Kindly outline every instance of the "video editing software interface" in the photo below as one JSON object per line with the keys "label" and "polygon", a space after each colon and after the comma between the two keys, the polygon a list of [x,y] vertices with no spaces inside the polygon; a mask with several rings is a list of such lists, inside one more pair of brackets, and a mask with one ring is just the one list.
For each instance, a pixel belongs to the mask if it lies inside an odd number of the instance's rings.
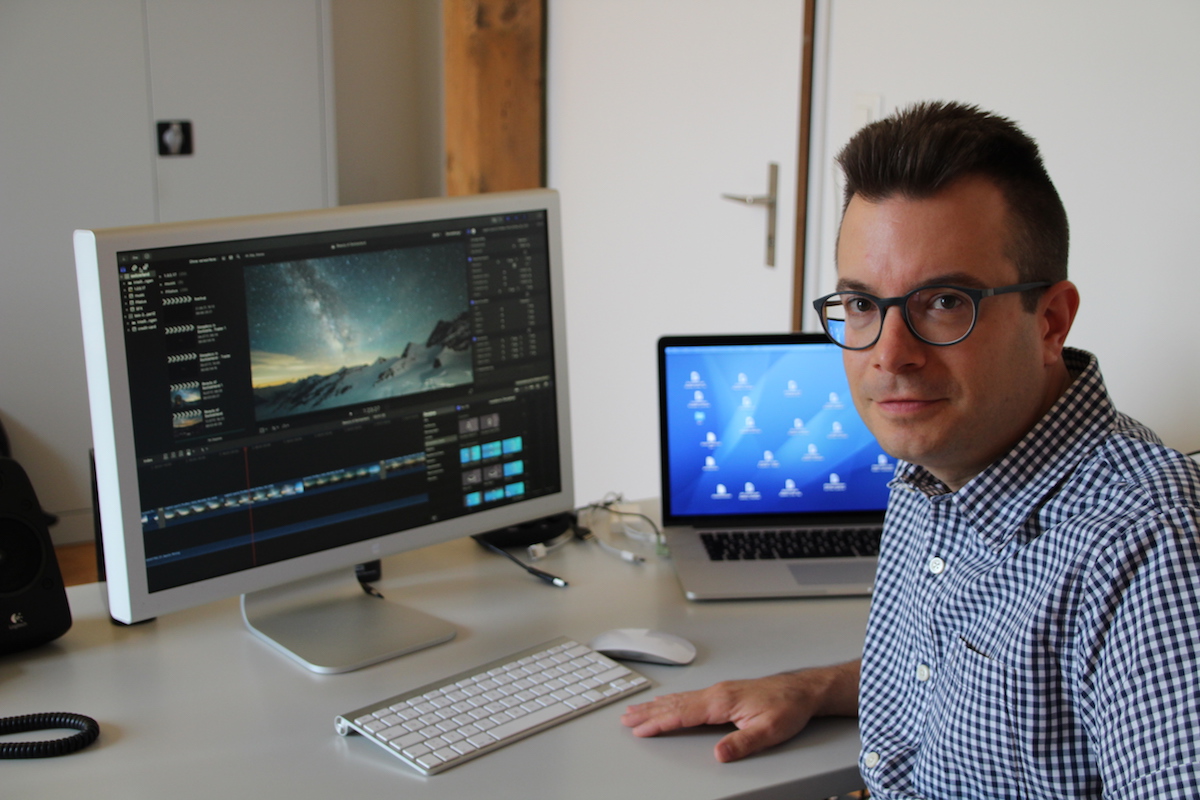
{"label": "video editing software interface", "polygon": [[876,511],[885,507],[896,461],[885,454],[858,415],[852,401],[839,347],[832,343],[669,346],[665,349],[665,391],[671,514],[679,516],[736,515]]}
{"label": "video editing software interface", "polygon": [[526,213],[316,233],[118,253],[118,263],[149,589],[156,591],[554,492],[560,491],[546,212],[533,209]]}

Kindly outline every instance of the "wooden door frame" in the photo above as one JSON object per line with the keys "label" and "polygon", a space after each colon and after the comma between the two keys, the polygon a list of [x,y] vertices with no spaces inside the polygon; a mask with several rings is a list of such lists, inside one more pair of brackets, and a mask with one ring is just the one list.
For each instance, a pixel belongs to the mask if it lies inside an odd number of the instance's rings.
{"label": "wooden door frame", "polygon": [[817,0],[805,0],[804,9],[800,83],[799,134],[798,139],[795,226],[793,269],[792,331],[802,330],[806,276],[806,259],[810,152],[811,138],[816,16]]}
{"label": "wooden door frame", "polygon": [[542,187],[546,181],[545,112],[546,0],[443,0],[445,155],[446,195],[459,195]]}

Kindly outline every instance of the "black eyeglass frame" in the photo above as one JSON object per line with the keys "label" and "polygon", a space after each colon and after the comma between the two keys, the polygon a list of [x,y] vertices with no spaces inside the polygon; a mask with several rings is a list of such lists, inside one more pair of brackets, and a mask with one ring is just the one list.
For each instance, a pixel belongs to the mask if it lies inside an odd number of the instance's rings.
{"label": "black eyeglass frame", "polygon": [[[878,341],[882,333],[887,311],[890,307],[897,306],[910,333],[920,341],[933,346],[949,346],[965,340],[973,331],[979,317],[979,302],[987,297],[1046,288],[1054,284],[1050,281],[1039,281],[992,288],[979,289],[946,284],[940,284],[918,287],[902,296],[887,298],[881,298],[866,292],[847,290],[832,293],[813,300],[813,306],[819,317],[824,331],[831,341],[844,349],[856,351],[869,349]],[[940,289],[949,289],[960,292],[970,298],[973,304],[973,317],[970,326],[963,335],[949,342],[934,342],[921,335],[913,326],[908,313],[907,302],[913,295]],[[870,343],[859,347],[852,347],[838,340],[830,333],[824,309],[828,300],[839,295],[855,295],[873,301],[880,310],[880,317],[878,331]]]}

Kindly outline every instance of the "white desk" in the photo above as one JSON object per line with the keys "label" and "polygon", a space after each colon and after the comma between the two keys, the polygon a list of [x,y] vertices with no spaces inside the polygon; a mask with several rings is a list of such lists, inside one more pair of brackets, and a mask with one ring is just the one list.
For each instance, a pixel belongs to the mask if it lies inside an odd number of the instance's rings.
{"label": "white desk", "polygon": [[0,782],[5,797],[86,796],[95,792],[119,798],[305,797],[510,798],[821,798],[856,788],[858,739],[855,720],[820,720],[791,742],[746,761],[721,765],[712,758],[712,747],[726,729],[705,729],[639,740],[618,722],[625,703],[611,705],[431,778],[421,776],[361,737],[338,737],[333,728],[334,715],[562,634],[582,640],[613,627],[650,627],[681,634],[696,643],[700,654],[690,667],[634,665],[657,684],[630,703],[663,693],[701,688],[720,680],[854,659],[860,652],[869,601],[841,599],[696,603],[684,601],[669,562],[629,565],[581,541],[555,551],[538,565],[569,580],[570,588],[553,589],[467,539],[387,559],[379,588],[389,598],[437,615],[457,625],[458,638],[448,643],[345,675],[310,674],[257,640],[243,627],[235,598],[125,629],[109,624],[97,583],[68,590],[75,624],[63,638],[42,648],[0,658],[0,717],[62,710],[95,717],[103,729],[99,741],[71,757],[0,762]]}

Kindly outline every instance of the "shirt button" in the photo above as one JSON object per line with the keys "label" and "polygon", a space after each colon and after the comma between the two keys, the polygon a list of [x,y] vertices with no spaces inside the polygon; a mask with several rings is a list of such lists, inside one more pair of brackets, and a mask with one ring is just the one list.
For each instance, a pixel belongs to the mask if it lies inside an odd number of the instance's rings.
{"label": "shirt button", "polygon": [[916,677],[918,681],[923,682],[927,681],[931,676],[931,670],[929,666],[925,664],[920,664],[916,670]]}
{"label": "shirt button", "polygon": [[880,763],[881,757],[879,753],[874,751],[872,751],[865,754],[864,759],[864,766],[870,769],[875,767]]}
{"label": "shirt button", "polygon": [[945,569],[946,565],[944,559],[937,557],[932,557],[928,564],[928,568],[931,573],[935,575],[940,575]]}

